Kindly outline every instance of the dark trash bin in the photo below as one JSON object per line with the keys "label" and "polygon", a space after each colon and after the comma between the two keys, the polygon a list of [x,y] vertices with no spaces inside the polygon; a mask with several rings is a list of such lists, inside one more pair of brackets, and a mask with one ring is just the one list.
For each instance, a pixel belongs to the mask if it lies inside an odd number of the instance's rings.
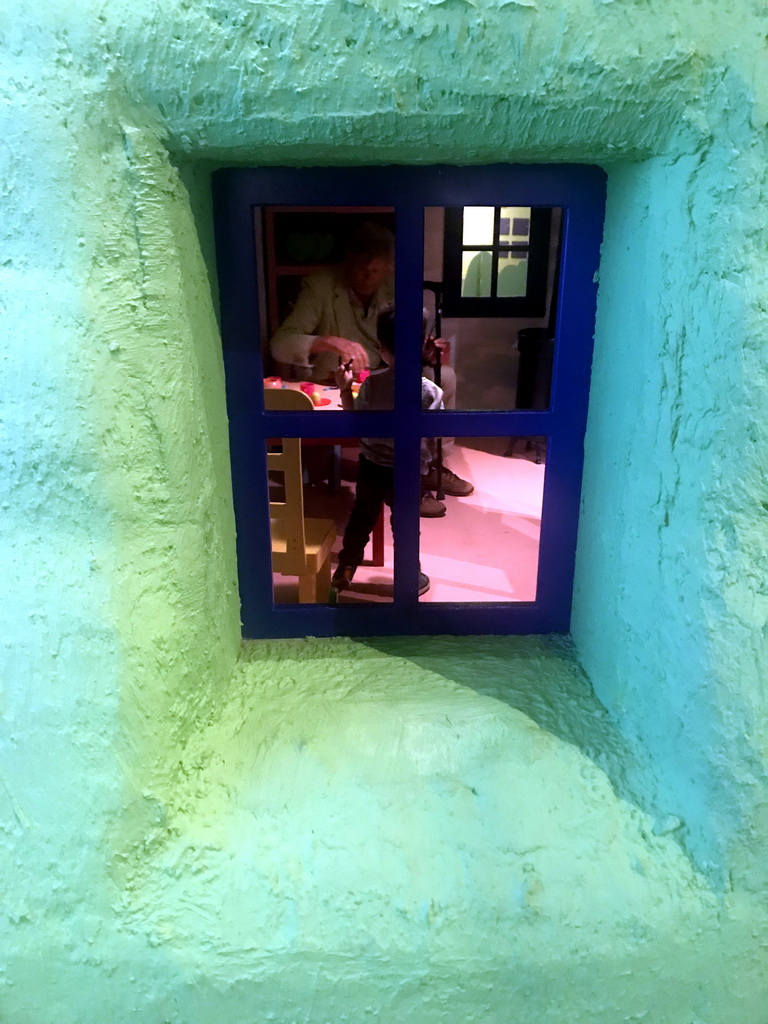
{"label": "dark trash bin", "polygon": [[517,344],[519,356],[516,397],[516,405],[517,409],[536,410],[545,410],[549,409],[552,376],[554,349],[554,340],[548,328],[534,327],[519,330]]}

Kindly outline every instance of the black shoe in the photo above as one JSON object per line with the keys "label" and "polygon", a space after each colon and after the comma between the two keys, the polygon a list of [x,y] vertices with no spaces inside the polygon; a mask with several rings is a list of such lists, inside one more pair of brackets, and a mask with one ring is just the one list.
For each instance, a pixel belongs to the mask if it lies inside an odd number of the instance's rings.
{"label": "black shoe", "polygon": [[418,596],[421,596],[430,589],[430,578],[424,573],[419,571],[418,580]]}
{"label": "black shoe", "polygon": [[339,564],[334,573],[332,579],[332,585],[338,592],[349,588],[356,570],[355,566]]}

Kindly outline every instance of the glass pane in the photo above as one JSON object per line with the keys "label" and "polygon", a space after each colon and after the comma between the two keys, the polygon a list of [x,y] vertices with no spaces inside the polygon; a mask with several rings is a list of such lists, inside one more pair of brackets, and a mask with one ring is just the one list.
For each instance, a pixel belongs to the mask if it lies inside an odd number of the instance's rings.
{"label": "glass pane", "polygon": [[[536,599],[542,502],[547,442],[544,438],[486,437],[482,438],[456,438],[454,442],[443,441],[445,472],[443,476],[445,515],[441,518],[420,520],[420,569],[430,578],[430,589],[419,599],[428,602],[528,602]],[[467,489],[467,483],[474,487],[470,494],[462,496],[450,492]]]}
{"label": "glass pane", "polygon": [[393,598],[393,544],[387,503],[390,499],[392,470],[362,462],[361,453],[381,451],[387,439],[343,439],[271,438],[267,443],[268,478],[273,579],[273,598],[276,604],[390,602]]}
{"label": "glass pane", "polygon": [[528,267],[528,256],[520,257],[515,253],[503,252],[498,255],[497,270],[497,296],[501,298],[525,296],[527,289]]}
{"label": "glass pane", "polygon": [[269,206],[255,210],[261,338],[265,377],[278,377],[285,381],[309,381],[322,385],[334,385],[336,370],[345,363],[356,373],[385,368],[377,328],[379,314],[394,302],[394,249],[395,211],[389,207],[305,207]]}
{"label": "glass pane", "polygon": [[462,244],[466,246],[493,245],[495,207],[464,206],[463,211],[463,237]]}
{"label": "glass pane", "polygon": [[508,206],[500,208],[500,219],[498,240],[500,244],[527,244],[530,237],[530,227],[531,207],[520,207]]}
{"label": "glass pane", "polygon": [[462,255],[462,272],[461,293],[462,297],[489,297],[491,293],[492,252],[488,251],[481,251],[465,250]]}
{"label": "glass pane", "polygon": [[[529,245],[528,253],[510,250],[495,252],[461,248],[456,208],[431,207],[425,208],[424,247],[425,288],[423,295],[427,335],[422,372],[433,379],[437,371],[433,339],[440,339],[441,382],[446,409],[486,410],[545,409],[549,407],[556,330],[562,210],[508,206],[500,209],[509,221],[508,243]],[[455,251],[446,252],[446,233],[448,245],[455,245]],[[469,309],[460,305],[466,299],[470,300]]]}

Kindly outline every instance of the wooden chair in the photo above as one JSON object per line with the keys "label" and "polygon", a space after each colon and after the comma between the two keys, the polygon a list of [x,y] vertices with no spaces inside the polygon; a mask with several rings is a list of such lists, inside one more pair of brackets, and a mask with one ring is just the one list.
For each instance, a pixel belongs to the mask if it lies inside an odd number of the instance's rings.
{"label": "wooden chair", "polygon": [[[285,502],[270,502],[270,521],[273,571],[281,575],[298,577],[299,603],[322,603],[329,600],[331,576],[331,553],[336,537],[336,525],[332,520],[304,518],[304,509],[301,455],[301,440],[297,438],[283,438],[277,441],[282,451],[267,453],[268,472],[283,472],[285,488]],[[300,391],[264,388],[265,409],[270,410],[293,410],[314,411],[310,397]]]}

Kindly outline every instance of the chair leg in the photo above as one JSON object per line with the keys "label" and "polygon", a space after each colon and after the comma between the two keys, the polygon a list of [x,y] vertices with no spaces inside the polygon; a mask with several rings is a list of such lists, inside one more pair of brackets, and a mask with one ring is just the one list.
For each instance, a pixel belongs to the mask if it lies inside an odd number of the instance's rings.
{"label": "chair leg", "polygon": [[331,561],[329,556],[320,568],[315,578],[315,603],[328,603],[330,599],[331,577]]}
{"label": "chair leg", "polygon": [[338,445],[334,445],[329,448],[328,469],[328,488],[330,493],[336,494],[340,491],[341,485],[341,447]]}
{"label": "chair leg", "polygon": [[316,577],[311,574],[307,574],[298,577],[298,581],[299,603],[317,603],[316,588]]}

